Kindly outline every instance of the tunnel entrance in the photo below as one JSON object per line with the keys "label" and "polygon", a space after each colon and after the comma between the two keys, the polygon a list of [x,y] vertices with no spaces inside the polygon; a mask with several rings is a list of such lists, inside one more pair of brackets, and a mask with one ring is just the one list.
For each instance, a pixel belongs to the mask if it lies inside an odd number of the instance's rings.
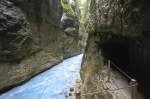
{"label": "tunnel entrance", "polygon": [[99,50],[101,50],[101,53],[104,58],[104,60],[110,60],[114,62],[120,68],[130,76],[138,81],[139,85],[140,92],[146,97],[150,97],[149,93],[150,91],[150,78],[147,78],[147,77],[149,73],[149,64],[145,64],[144,62],[143,55],[145,49],[143,47],[143,51],[139,51],[140,47],[136,45],[136,39],[135,41],[132,39],[120,36],[112,36],[111,38],[106,40],[102,42],[99,42]]}
{"label": "tunnel entrance", "polygon": [[110,39],[105,42],[99,46],[100,49],[102,53],[102,55],[104,58],[104,59],[108,60],[108,59],[112,61],[121,68],[128,73],[130,73],[129,69],[130,70],[129,68],[128,68],[130,64],[130,51],[129,47],[130,49],[130,44],[128,39],[120,37],[114,37]]}

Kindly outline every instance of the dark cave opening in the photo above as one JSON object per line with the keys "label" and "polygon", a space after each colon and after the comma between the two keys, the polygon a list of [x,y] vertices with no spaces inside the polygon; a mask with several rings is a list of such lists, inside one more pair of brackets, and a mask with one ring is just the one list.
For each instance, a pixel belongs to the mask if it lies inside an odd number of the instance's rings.
{"label": "dark cave opening", "polygon": [[[104,60],[108,60],[108,59],[114,62],[120,68],[130,76],[138,81],[139,85],[140,92],[146,97],[150,97],[149,95],[150,89],[150,79],[148,78],[147,77],[149,73],[149,69],[148,71],[149,66],[144,64],[142,59],[141,61],[141,57],[143,56],[136,57],[138,56],[136,51],[139,49],[132,45],[135,45],[133,41],[128,38],[120,37],[112,37],[112,38],[102,43],[99,43],[99,47],[101,51],[101,53],[104,58]],[[142,54],[141,52],[140,54]]]}
{"label": "dark cave opening", "polygon": [[113,61],[116,65],[120,66],[120,68],[129,73],[131,71],[129,71],[130,69],[128,68],[130,64],[130,50],[129,52],[130,45],[128,40],[127,39],[115,38],[113,40],[113,38],[103,43],[99,46],[102,53],[102,55],[104,58],[104,59]]}

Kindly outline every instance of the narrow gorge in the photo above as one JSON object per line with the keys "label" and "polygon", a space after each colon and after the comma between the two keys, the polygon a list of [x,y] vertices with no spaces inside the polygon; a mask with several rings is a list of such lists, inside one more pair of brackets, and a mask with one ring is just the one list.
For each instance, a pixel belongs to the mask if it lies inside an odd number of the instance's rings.
{"label": "narrow gorge", "polygon": [[[149,99],[150,85],[149,71],[150,59],[150,37],[149,33],[150,29],[150,0],[0,0],[0,76],[0,99]],[[68,90],[72,91],[75,89],[69,86],[73,84],[69,82],[74,82],[81,83],[76,86],[80,86],[77,93],[71,94]],[[132,84],[132,80],[136,80],[138,84],[134,87]],[[110,91],[121,87],[124,90]],[[33,95],[28,96],[30,91],[32,93],[33,90]],[[43,94],[36,90],[43,90]],[[60,96],[56,96],[56,93],[60,93]],[[35,85],[39,87],[29,87]],[[138,89],[138,94],[134,94]],[[76,77],[77,76],[79,81],[76,81]],[[49,86],[49,90],[45,88]],[[118,66],[116,70],[116,66]],[[73,75],[77,73],[77,75]],[[128,87],[130,88],[123,88]]]}
{"label": "narrow gorge", "polygon": [[[0,57],[0,89],[6,88],[19,83],[30,78],[32,76],[40,72],[49,68],[53,65],[56,64],[66,58],[77,54],[81,52],[82,48],[81,42],[81,37],[79,37],[79,9],[77,6],[76,2],[72,0],[72,5],[68,4],[62,5],[66,1],[60,0],[21,0],[0,0]],[[69,6],[70,8],[65,9],[66,6]]]}

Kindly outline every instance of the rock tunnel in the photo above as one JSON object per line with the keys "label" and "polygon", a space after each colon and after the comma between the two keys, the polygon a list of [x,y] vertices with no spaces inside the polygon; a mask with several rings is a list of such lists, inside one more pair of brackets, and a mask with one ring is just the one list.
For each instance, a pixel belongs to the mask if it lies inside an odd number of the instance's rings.
{"label": "rock tunnel", "polygon": [[[104,58],[107,59],[111,60],[112,61],[120,66],[123,66],[121,67],[126,70],[128,65],[130,64],[129,61],[129,52],[130,54],[129,49],[129,45],[130,47],[129,42],[127,39],[122,39],[117,37],[113,38],[115,37],[112,38],[100,45],[99,46],[100,49]],[[126,67],[122,67],[124,66],[126,66]]]}
{"label": "rock tunnel", "polygon": [[146,38],[141,38],[139,41],[139,38],[134,39],[132,38],[122,37],[124,36],[112,35],[111,38],[105,41],[100,41],[98,44],[99,50],[101,50],[101,53],[104,58],[104,60],[108,60],[109,59],[130,76],[138,81],[139,85],[139,89],[140,91],[144,96],[149,98],[150,86],[150,78],[148,77],[149,73],[149,58],[150,60],[149,54],[150,54],[148,50],[149,50],[148,44],[144,43],[149,41],[146,41]]}
{"label": "rock tunnel", "polygon": [[[89,13],[90,13],[89,19],[89,23],[87,26],[89,34],[91,41],[89,40],[91,43],[93,39],[97,44],[97,48],[94,48],[92,42],[90,47],[88,47],[90,51],[93,47],[93,52],[91,51],[92,55],[94,52],[93,59],[94,61],[96,56],[97,58],[97,54],[96,50],[101,50],[101,53],[104,58],[104,60],[110,59],[124,71],[128,74],[133,78],[137,80],[139,84],[139,88],[141,92],[142,93],[149,98],[150,96],[149,94],[150,90],[150,78],[148,77],[149,73],[150,63],[150,34],[149,36],[150,30],[150,17],[149,19],[150,13],[149,14],[150,5],[149,7],[150,1],[148,0],[127,0],[129,1],[123,0],[92,0],[90,5],[90,9]],[[87,61],[87,66],[89,66],[90,60]],[[91,58],[90,54],[88,58]],[[95,68],[97,65],[96,63]],[[93,13],[95,12],[96,14]]]}

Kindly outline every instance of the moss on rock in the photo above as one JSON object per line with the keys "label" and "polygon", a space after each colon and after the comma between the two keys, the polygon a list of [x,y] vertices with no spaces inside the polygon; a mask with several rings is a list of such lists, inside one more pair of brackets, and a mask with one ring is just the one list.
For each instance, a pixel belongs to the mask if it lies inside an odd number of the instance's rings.
{"label": "moss on rock", "polygon": [[67,15],[71,17],[74,16],[75,16],[75,12],[73,10],[71,6],[71,3],[70,5],[68,0],[61,0],[61,4],[64,10],[67,14]]}

